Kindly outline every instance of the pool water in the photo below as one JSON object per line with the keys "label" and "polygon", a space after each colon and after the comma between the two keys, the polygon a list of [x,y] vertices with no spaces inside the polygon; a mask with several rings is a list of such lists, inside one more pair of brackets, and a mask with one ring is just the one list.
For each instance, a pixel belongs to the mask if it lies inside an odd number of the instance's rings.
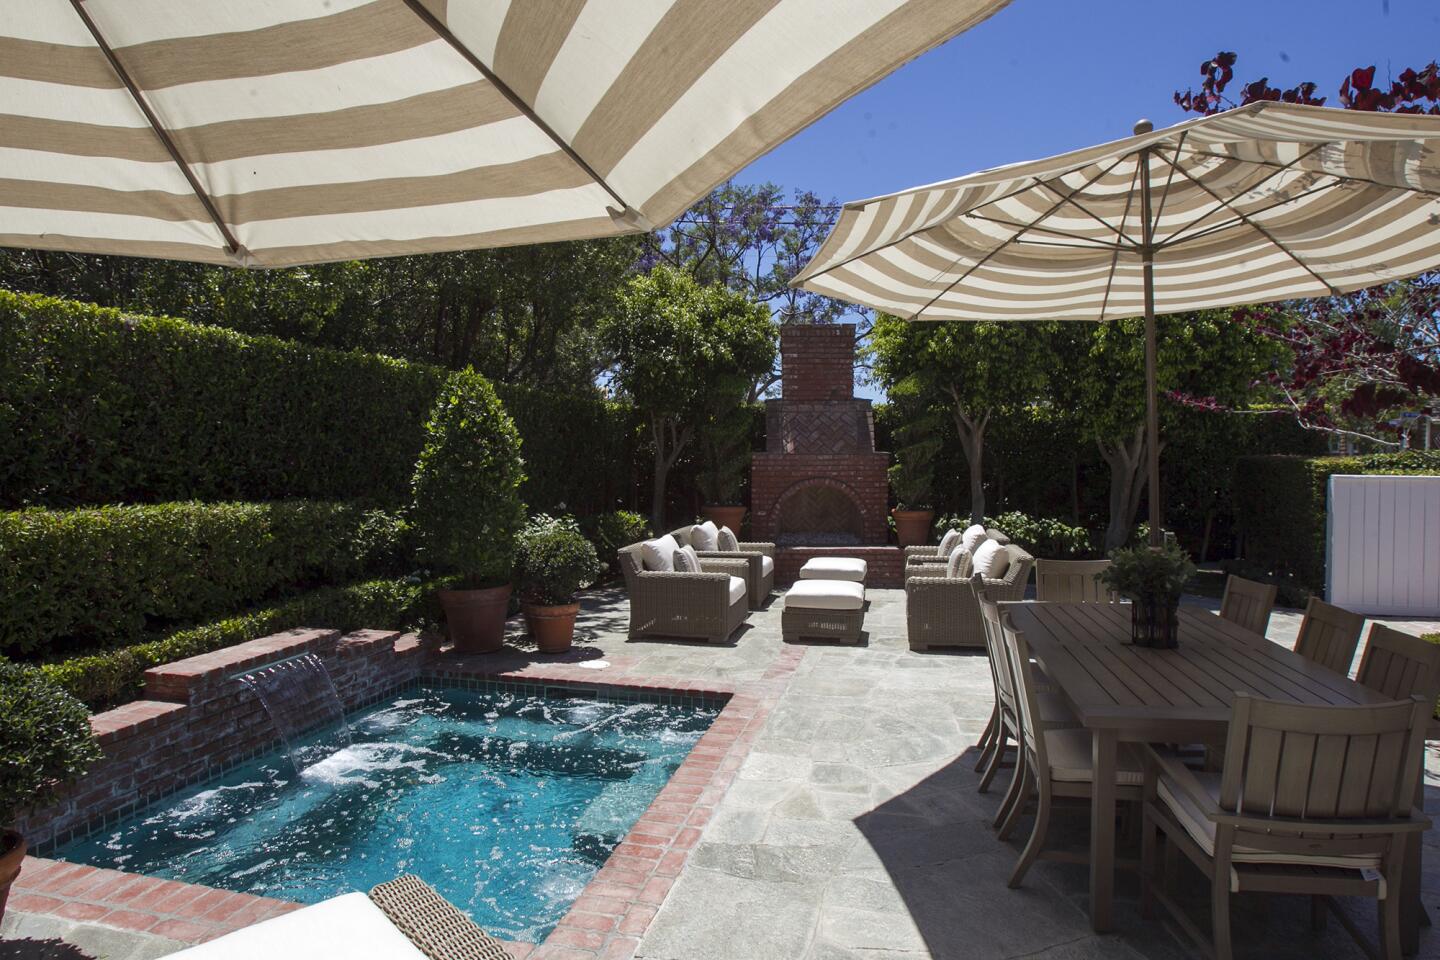
{"label": "pool water", "polygon": [[416,873],[495,937],[538,943],[550,931],[718,714],[718,708],[426,688],[408,692],[351,718],[354,742],[300,772],[278,751],[57,850],[62,859],[306,903],[369,887],[404,873]]}

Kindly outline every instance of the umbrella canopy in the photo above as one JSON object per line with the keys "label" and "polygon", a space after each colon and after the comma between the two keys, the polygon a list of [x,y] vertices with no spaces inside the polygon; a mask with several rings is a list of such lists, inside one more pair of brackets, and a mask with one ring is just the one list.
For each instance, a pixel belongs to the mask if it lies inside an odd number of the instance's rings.
{"label": "umbrella canopy", "polygon": [[664,224],[733,172],[909,59],[970,27],[1008,0],[545,0],[6,0],[0,11],[0,245],[158,257],[260,267],[604,236]]}
{"label": "umbrella canopy", "polygon": [[1039,161],[997,168],[946,182],[846,205],[832,233],[794,284],[910,319],[975,321],[1101,319],[1146,315],[1150,513],[1152,537],[1159,537],[1158,457],[1153,314],[1343,293],[1420,273],[1440,265],[1440,116],[1361,113],[1267,101],[1155,131],[1143,120],[1133,137]]}

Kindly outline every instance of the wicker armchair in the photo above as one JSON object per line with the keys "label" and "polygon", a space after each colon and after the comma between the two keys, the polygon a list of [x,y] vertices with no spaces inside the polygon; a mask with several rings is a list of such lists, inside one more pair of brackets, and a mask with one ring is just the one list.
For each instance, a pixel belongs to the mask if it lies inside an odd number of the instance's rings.
{"label": "wicker armchair", "polygon": [[634,639],[653,637],[700,639],[710,643],[725,643],[746,619],[748,591],[732,602],[730,598],[730,576],[744,579],[750,567],[748,559],[719,559],[708,557],[701,559],[702,573],[645,571],[641,558],[641,545],[637,543],[620,549],[618,555],[630,602],[629,638]]}
{"label": "wicker armchair", "polygon": [[[711,558],[725,560],[743,558],[748,564],[747,570],[741,576],[746,580],[750,610],[761,610],[769,600],[774,589],[776,544],[765,542],[738,542],[738,551],[697,550],[698,556],[703,560]],[[690,526],[670,531],[680,545],[693,545],[690,538]],[[764,570],[766,557],[770,560],[768,574]]]}
{"label": "wicker armchair", "polygon": [[[919,651],[942,647],[985,647],[985,635],[980,610],[968,580],[961,577],[949,578],[940,570],[938,576],[922,575],[912,576],[905,582],[906,598],[907,634],[910,648]],[[985,596],[996,602],[1023,600],[1035,559],[1027,552],[1012,543],[1003,548],[1009,563],[1003,578],[983,580]]]}

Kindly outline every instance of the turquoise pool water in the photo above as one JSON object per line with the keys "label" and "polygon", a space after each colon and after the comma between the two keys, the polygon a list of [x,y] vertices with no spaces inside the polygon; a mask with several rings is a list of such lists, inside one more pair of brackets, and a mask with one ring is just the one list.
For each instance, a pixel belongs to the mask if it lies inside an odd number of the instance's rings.
{"label": "turquoise pool water", "polygon": [[297,773],[286,756],[278,751],[148,809],[116,826],[72,842],[55,852],[59,858],[308,903],[368,887],[403,873],[417,873],[496,937],[537,942],[545,936],[659,791],[719,711],[714,708],[427,688],[406,693],[350,718],[354,742]]}

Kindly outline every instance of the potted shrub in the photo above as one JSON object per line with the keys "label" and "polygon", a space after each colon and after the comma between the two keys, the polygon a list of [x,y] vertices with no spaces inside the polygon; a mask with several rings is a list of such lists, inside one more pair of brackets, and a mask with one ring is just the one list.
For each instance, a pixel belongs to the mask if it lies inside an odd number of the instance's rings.
{"label": "potted shrub", "polygon": [[[934,515],[932,496],[935,458],[942,446],[936,417],[930,413],[916,412],[893,432],[899,446],[895,454],[895,463],[889,468],[888,477],[897,502],[892,512],[897,540],[901,547],[923,545],[929,541]],[[902,407],[902,417],[908,412]]]}
{"label": "potted shrub", "polygon": [[1188,556],[1172,541],[1159,548],[1142,546],[1117,549],[1111,553],[1111,565],[1095,577],[1111,591],[1129,599],[1132,604],[1132,642],[1140,646],[1171,648],[1177,645],[1178,623],[1177,614],[1179,602],[1185,585],[1196,569]]}
{"label": "potted shrub", "polygon": [[584,536],[572,517],[557,518],[542,514],[534,518],[521,533],[517,540],[516,561],[517,579],[524,616],[541,652],[562,653],[570,648],[579,607],[576,592],[593,582],[602,570],[595,548]]}
{"label": "potted shrub", "polygon": [[437,591],[452,641],[460,652],[490,652],[501,648],[511,589],[509,579],[513,564],[515,539],[524,522],[525,510],[518,491],[524,477],[519,435],[489,382],[469,369],[452,374],[443,387],[426,428],[426,440],[413,477],[411,520],[422,560],[453,580],[454,588]]}
{"label": "potted shrub", "polygon": [[9,890],[18,876],[27,848],[23,836],[11,827],[22,811],[53,802],[60,790],[74,782],[101,754],[92,732],[86,707],[35,669],[0,660],[0,918],[4,912]]}

